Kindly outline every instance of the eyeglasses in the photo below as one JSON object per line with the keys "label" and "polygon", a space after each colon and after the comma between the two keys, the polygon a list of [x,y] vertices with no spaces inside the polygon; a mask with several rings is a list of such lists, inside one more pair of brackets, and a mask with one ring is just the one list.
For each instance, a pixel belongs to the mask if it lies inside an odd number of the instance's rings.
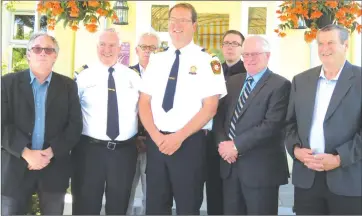
{"label": "eyeglasses", "polygon": [[228,46],[236,47],[241,46],[241,44],[235,41],[231,42],[225,41],[227,42],[223,42],[222,45],[224,47],[230,47]]}
{"label": "eyeglasses", "polygon": [[251,53],[243,53],[240,55],[244,58],[249,57],[255,57],[261,54],[265,53],[267,52],[253,52]]}
{"label": "eyeglasses", "polygon": [[144,45],[138,45],[138,48],[139,46],[142,50],[143,51],[149,50],[150,52],[154,52],[157,48],[155,46],[151,45],[150,46]]}
{"label": "eyeglasses", "polygon": [[179,23],[183,24],[187,23],[192,22],[192,20],[181,18],[182,19],[170,18],[169,21],[170,24],[174,24]]}
{"label": "eyeglasses", "polygon": [[39,54],[42,53],[43,49],[47,55],[49,55],[55,52],[55,49],[54,48],[50,48],[36,47],[32,47],[31,49],[35,54]]}

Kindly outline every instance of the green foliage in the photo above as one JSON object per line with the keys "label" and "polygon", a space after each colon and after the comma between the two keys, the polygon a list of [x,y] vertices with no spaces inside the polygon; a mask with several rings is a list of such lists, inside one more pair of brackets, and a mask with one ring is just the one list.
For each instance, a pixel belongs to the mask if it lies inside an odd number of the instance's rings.
{"label": "green foliage", "polygon": [[27,215],[41,215],[39,204],[39,199],[37,194],[33,194],[32,196],[31,205]]}
{"label": "green foliage", "polygon": [[212,48],[211,50],[210,48],[210,52],[214,53],[218,58],[219,58],[220,62],[224,62],[224,60],[225,62],[224,57],[221,50],[220,49],[216,49]]}
{"label": "green foliage", "polygon": [[13,48],[12,65],[12,72],[18,72],[24,70],[28,68],[28,63],[26,57],[26,49],[24,48]]}

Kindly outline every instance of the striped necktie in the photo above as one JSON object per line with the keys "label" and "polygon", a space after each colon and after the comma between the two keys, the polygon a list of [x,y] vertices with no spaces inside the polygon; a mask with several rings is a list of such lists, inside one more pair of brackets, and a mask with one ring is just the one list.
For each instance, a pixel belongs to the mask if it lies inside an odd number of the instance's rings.
{"label": "striped necktie", "polygon": [[252,76],[246,79],[246,84],[239,98],[234,112],[232,117],[231,122],[229,129],[229,135],[228,133],[229,138],[233,140],[236,135],[235,132],[236,124],[240,116],[241,112],[242,109],[252,89],[251,87],[253,80]]}

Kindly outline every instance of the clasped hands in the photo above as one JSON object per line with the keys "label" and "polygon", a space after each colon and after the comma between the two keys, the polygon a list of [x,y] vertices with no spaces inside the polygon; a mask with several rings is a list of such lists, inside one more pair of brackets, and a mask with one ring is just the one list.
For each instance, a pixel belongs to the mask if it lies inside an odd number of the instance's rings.
{"label": "clasped hands", "polygon": [[310,169],[317,171],[327,171],[332,170],[340,166],[341,161],[339,155],[328,154],[322,153],[324,154],[313,154],[313,152],[311,149],[296,147],[294,149],[294,154],[296,158],[300,161],[307,167]]}
{"label": "clasped hands", "polygon": [[29,170],[40,170],[44,168],[49,164],[51,159],[54,155],[51,147],[48,148],[44,150],[32,150],[26,147],[23,152],[22,155],[23,158],[27,161]]}
{"label": "clasped hands", "polygon": [[238,157],[238,152],[236,148],[235,147],[234,141],[222,141],[218,146],[218,151],[221,157],[230,164],[236,162],[236,161]]}
{"label": "clasped hands", "polygon": [[159,149],[163,154],[169,155],[173,155],[181,146],[181,145],[186,138],[179,132],[172,133],[168,134],[163,134],[159,132],[152,137],[152,138],[154,142],[155,142]]}

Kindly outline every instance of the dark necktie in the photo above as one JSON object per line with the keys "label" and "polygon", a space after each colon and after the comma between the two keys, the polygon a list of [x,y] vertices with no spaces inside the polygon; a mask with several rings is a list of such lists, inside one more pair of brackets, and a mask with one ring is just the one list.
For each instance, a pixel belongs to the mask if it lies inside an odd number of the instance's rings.
{"label": "dark necktie", "polygon": [[233,140],[235,136],[236,136],[235,131],[236,124],[240,116],[242,107],[243,107],[252,89],[251,90],[251,85],[253,81],[253,79],[252,77],[248,77],[246,81],[246,85],[241,94],[238,100],[234,113],[232,117],[230,126],[229,131],[229,135],[228,133],[229,138]]}
{"label": "dark necktie", "polygon": [[174,52],[176,53],[176,57],[171,69],[171,71],[168,80],[164,96],[162,106],[165,112],[167,112],[173,108],[174,99],[175,95],[176,86],[179,67],[179,58],[180,52],[181,51],[177,50]]}
{"label": "dark necktie", "polygon": [[108,70],[109,74],[108,81],[108,94],[107,115],[107,129],[106,134],[112,139],[110,140],[115,140],[119,134],[119,120],[118,109],[117,98],[115,82],[113,77],[112,74],[114,72],[114,68],[110,67]]}

